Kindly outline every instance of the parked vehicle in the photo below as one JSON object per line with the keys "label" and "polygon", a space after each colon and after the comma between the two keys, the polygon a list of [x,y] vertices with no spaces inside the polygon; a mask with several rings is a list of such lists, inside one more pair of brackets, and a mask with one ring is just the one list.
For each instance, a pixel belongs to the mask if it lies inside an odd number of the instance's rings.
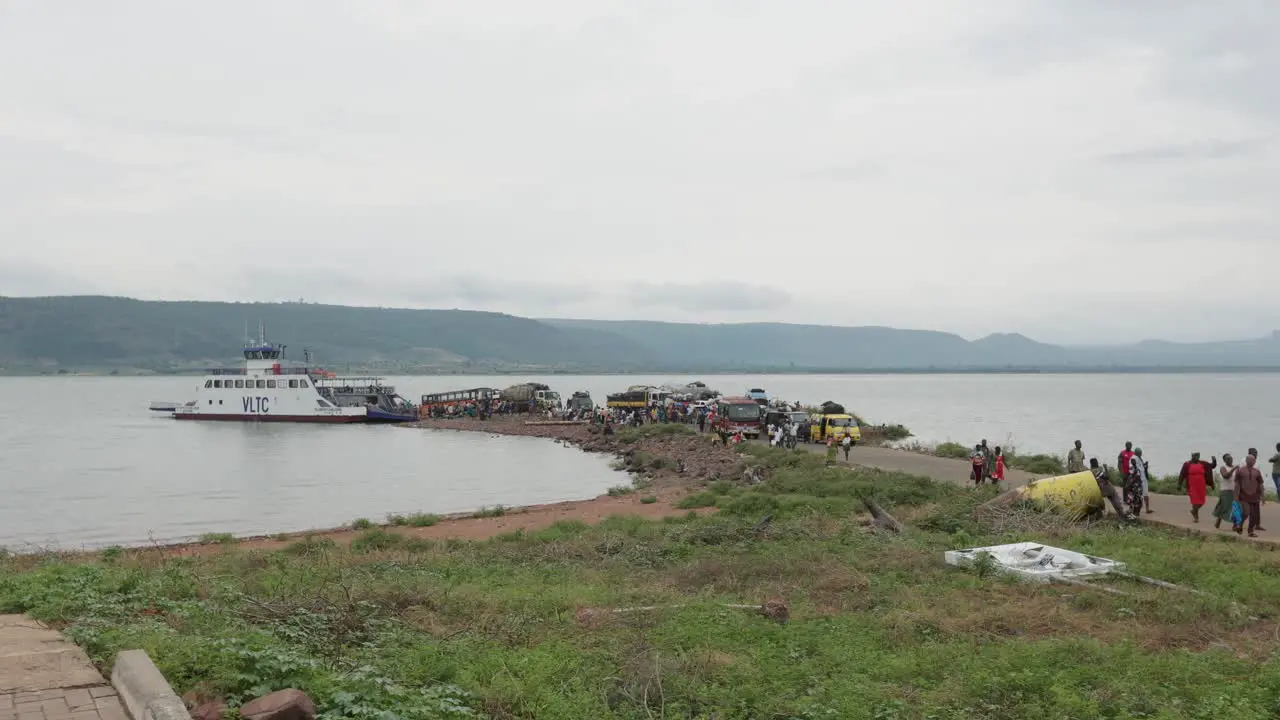
{"label": "parked vehicle", "polygon": [[649,386],[631,386],[626,392],[607,395],[606,400],[606,406],[610,408],[639,409],[651,407],[665,403],[669,394],[662,389]]}
{"label": "parked vehicle", "polygon": [[847,434],[855,445],[860,439],[860,429],[851,415],[841,413],[825,414],[819,413],[809,416],[809,441],[823,443],[829,436],[833,436],[837,441],[841,441]]}
{"label": "parked vehicle", "polygon": [[494,398],[498,397],[499,391],[492,388],[475,388],[422,395],[419,410],[420,416],[425,419],[436,413],[443,412],[442,408],[452,406],[480,408],[487,410]]}
{"label": "parked vehicle", "polygon": [[713,430],[731,433],[742,432],[744,436],[757,438],[761,435],[764,425],[760,405],[751,398],[743,396],[736,397],[723,397],[717,400],[715,406],[715,419],[712,425]]}
{"label": "parked vehicle", "polygon": [[572,411],[591,412],[594,408],[594,404],[589,393],[585,391],[575,391],[566,404],[566,410]]}
{"label": "parked vehicle", "polygon": [[747,391],[747,397],[762,406],[767,406],[769,402],[768,396],[764,389],[758,388],[752,388]]}
{"label": "parked vehicle", "polygon": [[543,383],[524,383],[511,386],[501,391],[499,396],[502,401],[512,403],[517,412],[536,410],[544,411],[548,409],[561,407],[560,395]]}

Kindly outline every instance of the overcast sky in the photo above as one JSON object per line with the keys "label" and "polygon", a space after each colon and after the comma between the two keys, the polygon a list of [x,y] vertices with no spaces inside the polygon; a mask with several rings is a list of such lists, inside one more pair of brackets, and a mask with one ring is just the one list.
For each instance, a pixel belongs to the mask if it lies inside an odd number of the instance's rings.
{"label": "overcast sky", "polygon": [[103,293],[153,299],[279,300],[496,310],[520,315],[725,322],[768,320],[943,329],[971,337],[1010,330],[1057,342],[1253,337],[1280,327],[1280,43],[1280,4],[1272,0],[1026,0],[851,2],[730,0],[352,1],[0,0],[0,295]]}

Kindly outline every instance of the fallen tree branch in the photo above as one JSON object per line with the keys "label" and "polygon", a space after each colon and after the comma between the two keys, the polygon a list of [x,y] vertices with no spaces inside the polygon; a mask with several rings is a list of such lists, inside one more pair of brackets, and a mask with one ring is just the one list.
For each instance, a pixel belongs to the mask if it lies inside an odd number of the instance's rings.
{"label": "fallen tree branch", "polygon": [[884,510],[873,500],[869,497],[863,496],[861,500],[874,519],[874,524],[877,526],[898,534],[905,532],[905,527],[895,518]]}

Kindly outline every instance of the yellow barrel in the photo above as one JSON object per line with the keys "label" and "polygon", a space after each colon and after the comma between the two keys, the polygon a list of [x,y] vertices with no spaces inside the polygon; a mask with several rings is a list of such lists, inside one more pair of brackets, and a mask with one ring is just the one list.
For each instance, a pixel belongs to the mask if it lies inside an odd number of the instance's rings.
{"label": "yellow barrel", "polygon": [[1077,473],[1034,480],[1019,489],[1021,497],[1032,501],[1046,509],[1058,511],[1076,519],[1084,517],[1094,511],[1104,509],[1105,500],[1091,471],[1082,471]]}

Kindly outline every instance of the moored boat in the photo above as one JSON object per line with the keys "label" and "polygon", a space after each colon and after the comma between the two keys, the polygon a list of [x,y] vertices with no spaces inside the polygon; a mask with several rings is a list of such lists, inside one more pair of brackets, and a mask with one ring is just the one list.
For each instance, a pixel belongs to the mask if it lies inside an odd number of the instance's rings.
{"label": "moored boat", "polygon": [[326,423],[404,422],[417,419],[417,409],[394,392],[394,387],[382,384],[381,379],[373,377],[345,378],[319,368],[306,365],[288,366],[284,363],[285,346],[267,343],[264,331],[257,342],[246,344],[243,349],[244,368],[210,369],[197,390],[195,401],[173,407],[173,418],[183,420],[295,422]]}

